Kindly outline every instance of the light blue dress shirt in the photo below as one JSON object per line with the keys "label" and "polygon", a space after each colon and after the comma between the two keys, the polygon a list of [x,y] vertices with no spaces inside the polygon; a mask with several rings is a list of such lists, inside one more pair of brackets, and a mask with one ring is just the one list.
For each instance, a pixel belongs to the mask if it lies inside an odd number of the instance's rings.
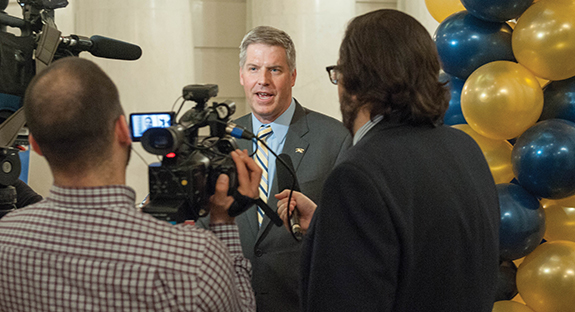
{"label": "light blue dress shirt", "polygon": [[[267,138],[266,143],[269,148],[278,155],[282,152],[289,127],[291,121],[295,112],[295,101],[293,98],[287,110],[274,121],[269,124],[273,131],[271,135]],[[268,184],[268,198],[271,198],[274,194],[270,194],[271,185],[272,185],[276,170],[276,157],[270,152],[268,157],[268,181],[273,181]],[[262,124],[252,113],[252,131],[256,136]],[[254,139],[253,147],[253,151],[256,151],[257,146]]]}
{"label": "light blue dress shirt", "polygon": [[359,129],[358,130],[353,137],[353,145],[354,145],[362,139],[369,130],[370,130],[378,123],[383,119],[383,115],[377,115],[372,119],[370,120]]}

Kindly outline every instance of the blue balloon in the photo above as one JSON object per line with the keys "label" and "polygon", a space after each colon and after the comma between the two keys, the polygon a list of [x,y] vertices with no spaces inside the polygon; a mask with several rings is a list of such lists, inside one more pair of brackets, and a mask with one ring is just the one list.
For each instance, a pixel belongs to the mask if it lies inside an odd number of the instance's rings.
{"label": "blue balloon", "polygon": [[463,88],[465,81],[449,75],[445,73],[441,73],[439,79],[442,82],[447,82],[447,86],[449,87],[451,95],[449,106],[444,116],[444,124],[449,125],[463,124],[467,124],[462,112],[461,105],[461,92]]}
{"label": "blue balloon", "polygon": [[514,260],[525,256],[533,251],[540,243],[545,232],[545,216],[543,208],[537,198],[519,185],[508,183],[496,185],[499,197],[500,211],[500,258],[504,260]]}
{"label": "blue balloon", "polygon": [[516,296],[518,292],[516,284],[516,279],[517,267],[512,261],[506,260],[501,262],[499,268],[499,272],[497,282],[497,289],[495,299],[495,301],[506,300],[510,300]]}
{"label": "blue balloon", "polygon": [[575,76],[566,80],[558,81],[554,81],[548,84],[544,90],[544,105],[540,120],[544,120],[556,118],[563,119],[575,122]]}
{"label": "blue balloon", "polygon": [[517,140],[512,151],[512,163],[513,171],[521,186],[536,195],[543,198],[558,199],[568,197],[575,194],[575,123],[560,119],[550,119],[538,123],[524,132]]}
{"label": "blue balloon", "polygon": [[510,26],[505,23],[489,22],[479,19],[473,16],[466,11],[462,11],[454,14],[445,19],[439,26],[436,31],[434,38],[442,64],[443,69],[446,73],[461,79],[465,81],[471,73],[481,66],[490,62],[499,60],[516,61],[512,49],[512,30]]}
{"label": "blue balloon", "polygon": [[519,17],[533,2],[533,0],[460,0],[463,5],[470,13],[479,18],[487,21],[500,22],[504,22]]}

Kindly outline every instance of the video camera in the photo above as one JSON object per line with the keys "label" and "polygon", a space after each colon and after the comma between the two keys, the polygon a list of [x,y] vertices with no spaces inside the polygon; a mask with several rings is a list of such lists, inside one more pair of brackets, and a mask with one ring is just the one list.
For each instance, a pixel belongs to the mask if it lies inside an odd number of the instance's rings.
{"label": "video camera", "polygon": [[[18,179],[21,169],[21,165],[17,149],[13,147],[17,141],[21,145],[27,145],[27,135],[19,137],[19,134],[26,122],[21,105],[21,100],[28,85],[36,73],[46,67],[54,60],[69,56],[78,56],[80,52],[86,51],[98,57],[126,60],[136,60],[141,56],[142,52],[139,46],[124,42],[100,36],[93,36],[89,38],[75,35],[61,36],[61,32],[57,30],[54,20],[54,10],[68,6],[68,0],[17,0],[18,4],[22,7],[23,18],[19,18],[8,15],[4,10],[8,6],[9,0],[0,0],[0,120],[5,120],[0,126],[0,217],[15,208],[16,192],[12,186]],[[20,36],[7,32],[7,27],[19,28],[21,32]]]}
{"label": "video camera", "polygon": [[[136,60],[141,56],[142,52],[139,46],[132,44],[100,36],[93,36],[89,38],[77,35],[61,36],[61,32],[57,28],[54,21],[54,10],[68,6],[68,0],[18,0],[18,4],[22,7],[23,19],[8,15],[3,11],[7,6],[8,0],[0,0],[0,93],[22,97],[27,86],[34,75],[53,61],[68,56],[77,56],[82,52],[86,51],[97,57],[125,60]],[[7,26],[21,29],[21,35],[17,36],[5,31]]]}
{"label": "video camera", "polygon": [[[210,106],[205,105],[210,98],[217,96],[218,86],[214,84],[206,85],[189,85],[183,88],[183,101],[177,113],[172,116],[177,116],[187,100],[197,103],[194,107],[183,114],[178,122],[166,128],[154,127],[146,130],[140,138],[143,148],[149,153],[163,156],[162,162],[149,165],[149,203],[143,207],[142,211],[162,220],[174,223],[179,223],[189,220],[196,220],[200,217],[206,216],[209,212],[208,204],[210,196],[214,194],[216,181],[220,174],[227,174],[230,179],[229,195],[233,195],[236,191],[238,186],[236,166],[229,154],[237,148],[237,144],[234,138],[230,136],[226,130],[231,116],[235,111],[235,103],[227,101],[220,103],[215,102]],[[209,126],[209,136],[198,136],[199,128]],[[138,132],[132,114],[130,118],[132,135]],[[157,113],[163,115],[167,113]]]}

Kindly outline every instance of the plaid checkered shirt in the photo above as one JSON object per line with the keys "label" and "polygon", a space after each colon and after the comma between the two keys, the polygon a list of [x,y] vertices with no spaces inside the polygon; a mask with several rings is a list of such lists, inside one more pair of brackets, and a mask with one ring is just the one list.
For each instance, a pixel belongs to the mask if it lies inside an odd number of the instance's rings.
{"label": "plaid checkered shirt", "polygon": [[10,213],[0,220],[0,311],[255,311],[255,301],[250,283],[251,265],[242,255],[237,226],[230,224],[209,225],[211,232],[191,226],[174,226],[137,211],[134,205],[135,192],[127,186],[115,185],[111,186],[73,189],[53,186],[49,197],[41,202]]}

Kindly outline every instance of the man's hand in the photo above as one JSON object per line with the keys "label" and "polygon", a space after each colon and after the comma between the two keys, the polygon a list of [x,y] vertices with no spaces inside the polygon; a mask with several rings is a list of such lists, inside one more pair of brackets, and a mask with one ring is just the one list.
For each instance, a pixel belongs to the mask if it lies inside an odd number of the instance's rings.
{"label": "man's hand", "polygon": [[[261,177],[262,170],[248,155],[247,150],[242,151],[237,150],[230,153],[237,167],[237,176],[239,184],[237,191],[243,195],[252,198],[259,198],[259,193],[258,189]],[[210,223],[233,223],[234,218],[229,216],[227,212],[234,200],[232,196],[227,195],[229,187],[229,177],[222,173],[218,178],[215,188],[215,193],[210,198]]]}
{"label": "man's hand", "polygon": [[[317,206],[313,201],[301,193],[296,191],[294,191],[292,195],[291,201],[289,206],[290,216],[296,206],[299,212],[300,224],[303,233],[305,233],[309,227],[310,222]],[[290,191],[286,189],[280,193],[275,195],[278,200],[277,205],[278,209],[277,212],[282,220],[284,221],[284,224],[289,232],[289,221],[287,217],[287,204]]]}

